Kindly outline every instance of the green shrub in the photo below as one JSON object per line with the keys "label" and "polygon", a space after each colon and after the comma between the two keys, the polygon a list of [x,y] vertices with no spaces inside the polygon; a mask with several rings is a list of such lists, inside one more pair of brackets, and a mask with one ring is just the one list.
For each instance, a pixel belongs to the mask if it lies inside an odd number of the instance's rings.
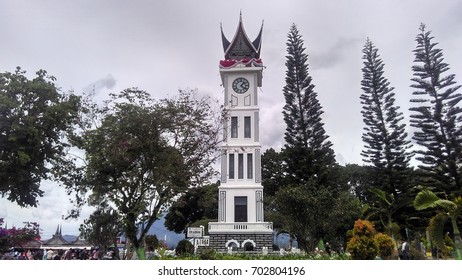
{"label": "green shrub", "polygon": [[175,249],[176,255],[184,255],[193,254],[194,252],[194,245],[189,241],[185,239],[184,239],[180,241],[179,241],[176,247],[176,251]]}
{"label": "green shrub", "polygon": [[369,221],[363,220],[358,219],[355,223],[352,233],[352,236],[347,245],[347,251],[351,254],[351,258],[355,260],[366,260],[375,259],[378,253],[378,246],[376,241],[374,237],[375,231],[373,224]]}
{"label": "green shrub", "polygon": [[200,248],[199,251],[199,258],[203,260],[213,260],[217,259],[217,254],[215,250],[210,248]]}
{"label": "green shrub", "polygon": [[374,238],[377,244],[378,248],[378,256],[383,259],[387,259],[387,260],[392,258],[395,248],[395,243],[394,241],[389,235],[381,233],[377,233]]}
{"label": "green shrub", "polygon": [[347,250],[351,255],[352,260],[371,260],[376,258],[378,252],[378,248],[377,244],[373,238],[365,236],[353,236],[350,240],[347,245]]}

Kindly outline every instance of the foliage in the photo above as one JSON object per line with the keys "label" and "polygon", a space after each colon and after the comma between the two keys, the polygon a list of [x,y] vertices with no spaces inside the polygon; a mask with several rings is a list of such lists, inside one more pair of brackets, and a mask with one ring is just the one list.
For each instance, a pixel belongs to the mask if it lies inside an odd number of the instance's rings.
{"label": "foliage", "polygon": [[347,245],[347,251],[351,254],[351,258],[355,260],[368,260],[375,259],[379,251],[377,243],[374,237],[375,235],[375,230],[373,224],[366,220],[362,220],[358,219],[355,223],[352,232],[352,236]]}
{"label": "foliage", "polygon": [[32,222],[25,222],[23,228],[19,228],[13,227],[9,229],[7,228],[3,228],[4,219],[0,217],[0,252],[6,252],[9,248],[13,247],[17,247],[22,248],[23,245],[30,241],[35,240],[40,238],[39,229],[39,224]]}
{"label": "foliage", "polygon": [[376,197],[376,201],[370,203],[365,209],[365,214],[367,219],[369,220],[372,218],[377,217],[387,233],[389,235],[394,239],[394,228],[395,224],[392,219],[393,215],[401,208],[408,203],[405,199],[401,200],[394,195],[383,190],[376,188],[371,188],[370,190]]}
{"label": "foliage", "polygon": [[350,240],[347,245],[347,250],[351,255],[352,260],[370,260],[375,259],[378,253],[378,248],[377,244],[374,239],[366,236],[353,236]]}
{"label": "foliage", "polygon": [[165,218],[165,224],[166,228],[177,233],[187,233],[187,227],[198,221],[206,219],[215,219],[218,215],[218,199],[217,197],[218,183],[210,184],[200,187],[190,188],[176,200],[171,205]]}
{"label": "foliage", "polygon": [[334,253],[330,255],[326,254],[310,254],[302,253],[298,254],[292,253],[287,253],[282,255],[278,253],[273,253],[265,255],[263,254],[257,254],[237,253],[229,254],[217,253],[212,250],[205,250],[204,253],[184,255],[178,256],[165,256],[161,258],[164,260],[264,260],[288,260],[286,261],[295,260],[349,260],[350,256],[347,254],[338,254]]}
{"label": "foliage", "polygon": [[409,161],[410,161],[412,154],[409,150],[411,147],[410,141],[407,139],[406,126],[403,122],[403,113],[399,111],[399,107],[395,105],[395,97],[394,88],[390,86],[390,82],[384,77],[384,64],[378,53],[378,50],[368,38],[363,49],[363,69],[362,67],[363,78],[361,84],[363,92],[360,97],[363,106],[361,111],[365,125],[362,139],[365,144],[364,148],[361,154],[363,157],[363,161],[372,165],[374,169],[374,186],[394,196],[403,195],[409,187],[408,180]]}
{"label": "foliage", "polygon": [[[197,99],[195,91],[180,91],[179,97],[156,101],[150,98],[147,92],[134,88],[129,88],[117,95],[111,94],[111,99],[106,101],[101,108],[89,104],[91,109],[82,119],[91,121],[97,125],[95,127],[83,122],[81,138],[77,139],[86,153],[84,173],[76,176],[72,186],[67,187],[76,193],[78,206],[86,202],[93,204],[107,203],[116,210],[121,219],[124,233],[133,245],[140,259],[144,259],[144,239],[151,226],[174,200],[190,188],[202,186],[215,172],[213,165],[216,155],[216,148],[221,130],[210,102],[207,98]],[[89,193],[89,199],[85,198]]]}
{"label": "foliage", "polygon": [[427,189],[423,189],[416,195],[414,202],[414,207],[418,210],[423,210],[429,208],[437,208],[438,210],[437,214],[431,218],[428,227],[428,231],[431,242],[441,249],[446,249],[445,240],[445,233],[444,231],[445,225],[448,219],[451,221],[454,238],[454,247],[456,259],[462,259],[462,240],[458,226],[458,220],[462,215],[462,196],[455,197],[452,201],[444,199],[440,199],[435,193]]}
{"label": "foliage", "polygon": [[89,218],[84,220],[84,223],[80,225],[80,234],[88,241],[95,246],[97,246],[103,250],[112,247],[117,248],[117,238],[121,236],[122,232],[122,223],[118,214],[115,210],[108,207],[98,207],[90,216]]}
{"label": "foliage", "polygon": [[372,197],[373,195],[369,190],[373,185],[375,180],[373,172],[372,166],[361,165],[355,164],[347,164],[343,167],[344,179],[348,186],[350,191],[363,203],[368,203],[374,200]]}
{"label": "foliage", "polygon": [[[280,153],[270,149],[262,156],[263,185],[265,190],[265,209],[269,218],[280,232],[287,232],[292,236],[296,237],[300,248],[306,252],[314,248],[319,240],[326,237],[337,242],[343,243],[337,236],[344,236],[344,232],[338,235],[347,220],[347,224],[351,224],[357,217],[358,203],[353,197],[346,194],[348,187],[343,177],[343,169],[336,164],[332,144],[328,139],[322,120],[323,111],[318,99],[318,95],[314,90],[312,79],[308,72],[308,57],[305,51],[304,42],[295,24],[290,29],[287,42],[286,81],[283,91],[285,102],[283,110],[284,121],[286,125],[285,138],[286,143]],[[345,219],[337,217],[342,212],[338,202],[346,202],[348,206],[343,214]],[[335,207],[324,207],[331,204]],[[354,215],[353,219],[349,220]]]}
{"label": "foliage", "polygon": [[417,152],[419,156],[415,158],[421,163],[420,168],[427,172],[427,180],[420,182],[437,191],[443,191],[447,197],[452,194],[462,195],[462,128],[461,124],[462,118],[462,109],[458,105],[462,98],[462,94],[457,92],[461,87],[455,83],[455,75],[445,73],[450,69],[448,64],[444,62],[442,49],[437,48],[438,43],[433,42],[434,37],[426,29],[425,25],[421,24],[419,33],[416,38],[417,45],[414,51],[415,56],[412,83],[411,87],[415,89],[411,103],[415,103],[415,107],[410,108],[411,113],[410,118],[411,126],[416,127],[413,138],[420,148]]}
{"label": "foliage", "polygon": [[363,161],[371,165],[371,184],[368,190],[375,195],[368,197],[366,219],[375,219],[379,220],[388,234],[394,239],[393,226],[406,206],[411,203],[411,170],[408,165],[413,154],[410,150],[412,146],[407,138],[406,126],[403,122],[403,114],[395,103],[395,96],[394,89],[384,75],[384,64],[375,46],[369,38],[363,48],[363,62],[361,88],[363,92],[360,97],[362,106],[362,115],[365,126],[362,138],[365,145],[362,151]]}
{"label": "foliage", "polygon": [[57,176],[60,170],[66,162],[66,156],[69,146],[66,137],[67,133],[76,122],[79,109],[79,97],[71,93],[67,94],[62,94],[55,84],[56,78],[48,75],[46,71],[40,70],[36,72],[36,77],[30,80],[25,76],[26,72],[18,67],[14,73],[6,72],[0,74],[0,182],[0,195],[22,207],[32,206],[36,208],[38,202],[37,198],[43,196],[44,192],[40,188],[41,181]]}
{"label": "foliage", "polygon": [[158,248],[162,245],[161,244],[157,236],[157,235],[153,234],[155,235],[146,235],[145,240],[145,244],[147,248],[152,248],[153,250]]}
{"label": "foliage", "polygon": [[286,168],[284,158],[282,153],[276,152],[273,148],[269,148],[263,153],[261,157],[262,167],[262,185],[264,186],[265,198],[270,198],[274,196],[281,186],[287,185],[286,173]]}
{"label": "foliage", "polygon": [[[327,212],[320,209],[325,205],[330,205],[334,203],[331,195],[328,191],[320,192],[322,191],[310,192],[318,187],[315,182],[310,182],[304,185],[289,186],[282,189],[276,193],[274,204],[277,210],[278,217],[280,222],[283,226],[282,230],[286,231],[296,237],[300,249],[307,252],[316,245],[316,240],[311,240],[312,246],[309,245],[308,238],[314,236],[317,230],[322,231],[323,224],[328,218]],[[325,190],[324,187],[319,189]]]}
{"label": "foliage", "polygon": [[382,259],[390,259],[395,251],[396,250],[396,246],[395,242],[389,235],[381,233],[377,233],[374,237],[378,247],[378,256]]}
{"label": "foliage", "polygon": [[353,236],[358,235],[356,236],[360,236],[373,237],[375,234],[375,230],[374,225],[370,222],[366,220],[363,220],[359,219],[355,221],[353,229]]}
{"label": "foliage", "polygon": [[194,245],[189,241],[185,239],[181,240],[180,240],[177,245],[175,251],[176,255],[186,255],[193,254],[194,252]]}
{"label": "foliage", "polygon": [[288,173],[287,177],[291,179],[290,183],[295,184],[303,184],[311,180],[315,180],[321,185],[325,185],[329,180],[328,168],[336,163],[332,143],[328,140],[321,117],[323,111],[317,97],[311,77],[308,72],[308,56],[305,52],[304,42],[295,24],[293,24],[290,29],[287,42],[286,71],[285,85],[283,91],[285,102],[283,109],[284,122],[286,123],[286,130],[284,136],[286,142],[283,151]]}
{"label": "foliage", "polygon": [[273,206],[277,209],[272,216],[281,226],[280,230],[287,232],[296,237],[300,249],[306,252],[312,251],[320,239],[325,238],[334,242],[343,247],[345,240],[337,238],[344,235],[347,223],[349,225],[360,215],[360,206],[358,201],[351,194],[344,192],[337,194],[332,193],[327,187],[317,185],[313,180],[303,185],[291,186],[285,187],[276,193]]}

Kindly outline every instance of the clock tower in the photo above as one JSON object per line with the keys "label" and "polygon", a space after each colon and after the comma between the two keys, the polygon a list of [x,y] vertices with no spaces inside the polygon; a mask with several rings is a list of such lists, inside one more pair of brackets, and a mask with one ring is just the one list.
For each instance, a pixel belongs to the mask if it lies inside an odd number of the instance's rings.
{"label": "clock tower", "polygon": [[224,121],[224,140],[221,146],[221,182],[218,192],[218,221],[209,224],[209,245],[219,251],[229,250],[240,251],[260,251],[272,248],[272,223],[264,222],[263,199],[263,188],[261,184],[261,150],[259,128],[259,108],[258,91],[262,84],[262,72],[264,68],[260,56],[262,32],[263,25],[255,41],[250,41],[244,29],[241,14],[238,26],[232,41],[227,40],[221,28],[224,58],[219,64],[219,70],[224,90],[224,105],[227,115]]}

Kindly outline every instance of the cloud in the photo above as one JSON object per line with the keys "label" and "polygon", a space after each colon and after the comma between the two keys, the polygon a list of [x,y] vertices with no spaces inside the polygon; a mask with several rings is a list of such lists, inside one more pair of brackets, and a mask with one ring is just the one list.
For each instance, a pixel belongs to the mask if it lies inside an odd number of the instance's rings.
{"label": "cloud", "polygon": [[98,93],[102,90],[105,89],[113,89],[115,86],[117,81],[116,80],[111,74],[108,74],[107,76],[100,79],[92,83],[84,88],[84,92],[92,92],[92,91],[97,94]]}
{"label": "cloud", "polygon": [[361,42],[359,38],[346,38],[340,37],[333,46],[323,52],[318,51],[314,50],[309,52],[309,62],[313,70],[326,68],[330,68],[335,66],[344,60],[346,54],[351,54],[351,49],[356,49],[359,43]]}

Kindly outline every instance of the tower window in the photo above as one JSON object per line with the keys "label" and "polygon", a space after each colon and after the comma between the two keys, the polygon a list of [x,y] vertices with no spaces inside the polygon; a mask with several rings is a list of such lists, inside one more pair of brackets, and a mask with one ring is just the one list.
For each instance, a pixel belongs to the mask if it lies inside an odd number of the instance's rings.
{"label": "tower window", "polygon": [[235,214],[234,212],[235,216],[234,218],[235,222],[247,222],[247,197],[245,196],[236,196],[235,198],[234,196]]}
{"label": "tower window", "polygon": [[238,153],[238,179],[243,179],[244,177],[244,155],[240,153],[239,155]]}
{"label": "tower window", "polygon": [[238,138],[238,118],[237,116],[233,116],[232,118],[231,116],[231,138]]}
{"label": "tower window", "polygon": [[249,116],[245,116],[244,119],[244,138],[251,138],[251,117]]}
{"label": "tower window", "polygon": [[235,172],[234,168],[235,170],[234,154],[229,154],[229,179],[234,179],[235,177]]}
{"label": "tower window", "polygon": [[253,179],[253,154],[247,154],[247,179]]}

